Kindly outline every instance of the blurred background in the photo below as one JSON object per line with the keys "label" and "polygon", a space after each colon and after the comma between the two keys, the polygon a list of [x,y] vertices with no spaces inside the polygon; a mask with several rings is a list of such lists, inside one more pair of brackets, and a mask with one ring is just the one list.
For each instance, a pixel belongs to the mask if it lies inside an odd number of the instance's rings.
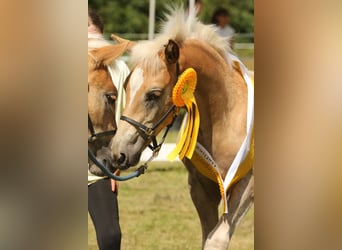
{"label": "blurred background", "polygon": [[[96,0],[88,0],[88,6],[96,10],[103,19],[105,26],[104,32],[107,34],[113,33],[122,34],[127,38],[132,39],[147,39],[150,2],[150,0],[131,0],[127,1],[123,0],[114,0],[110,1]],[[253,42],[254,24],[254,1],[252,0],[227,1],[217,0],[201,0],[201,9],[199,15],[199,19],[205,23],[211,23],[211,19],[214,12],[217,7],[221,7],[226,8],[229,12],[231,21],[230,24],[235,30],[237,34],[237,42]],[[155,17],[156,23],[154,32],[158,33],[160,21],[164,17],[163,13],[166,11],[166,7],[171,4],[182,4],[186,7],[189,1],[183,0],[175,0],[170,3],[172,1],[164,0],[157,0],[155,3]]]}
{"label": "blurred background", "polygon": [[[143,40],[149,38],[149,32],[153,33],[152,37],[159,32],[161,22],[164,18],[164,15],[167,10],[167,6],[170,6],[170,1],[164,0],[129,0],[131,1],[119,0],[106,1],[100,0],[89,0],[88,5],[99,13],[102,18],[105,25],[104,34],[109,40],[111,34],[114,33],[124,38],[131,40]],[[200,0],[200,10],[198,14],[199,20],[206,24],[212,24],[212,18],[216,9],[220,7],[226,9],[229,14],[229,25],[235,30],[234,39],[234,50],[237,54],[244,62],[249,69],[254,69],[254,0],[229,1],[215,0]],[[183,4],[186,9],[189,5],[189,1],[183,0],[176,0],[171,2],[174,5]],[[149,17],[154,15],[152,28],[149,22]],[[151,11],[151,5],[153,5],[153,9]]]}

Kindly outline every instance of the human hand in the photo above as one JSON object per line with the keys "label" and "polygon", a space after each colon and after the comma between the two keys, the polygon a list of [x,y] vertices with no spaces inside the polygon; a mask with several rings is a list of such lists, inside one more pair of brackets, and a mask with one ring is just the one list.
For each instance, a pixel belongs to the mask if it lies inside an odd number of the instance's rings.
{"label": "human hand", "polygon": [[[118,195],[118,181],[117,181],[113,179],[111,179],[111,189],[112,191],[117,193]],[[120,174],[120,170],[118,169],[114,172],[114,176],[115,175],[119,176]]]}

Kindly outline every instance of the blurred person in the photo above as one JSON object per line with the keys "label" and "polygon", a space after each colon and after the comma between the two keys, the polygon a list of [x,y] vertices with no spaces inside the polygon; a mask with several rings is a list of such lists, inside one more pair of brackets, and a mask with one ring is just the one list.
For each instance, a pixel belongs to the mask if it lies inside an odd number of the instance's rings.
{"label": "blurred person", "polygon": [[[116,181],[107,177],[97,177],[88,172],[88,211],[93,222],[96,233],[97,241],[100,250],[120,250],[121,246],[121,230],[119,222],[118,199],[117,200],[118,190],[118,186]],[[98,14],[93,9],[88,9],[88,51],[100,47],[111,44],[103,38],[103,32],[104,26],[102,21]],[[127,65],[122,60],[116,60],[116,66],[114,70],[119,70],[123,77],[119,77],[124,80],[129,73]]]}
{"label": "blurred person", "polygon": [[215,25],[217,28],[217,34],[218,34],[223,37],[229,38],[229,42],[232,49],[233,48],[234,42],[234,38],[235,32],[234,28],[230,26],[230,14],[227,9],[226,9],[222,7],[218,7],[214,12],[212,16],[211,23]]}

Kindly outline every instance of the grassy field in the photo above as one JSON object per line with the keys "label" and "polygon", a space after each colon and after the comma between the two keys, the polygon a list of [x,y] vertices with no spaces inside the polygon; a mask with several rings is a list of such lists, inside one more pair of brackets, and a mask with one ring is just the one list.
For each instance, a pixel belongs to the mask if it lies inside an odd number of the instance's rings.
{"label": "grassy field", "polygon": [[253,71],[254,69],[254,49],[238,49],[240,50],[235,50],[235,51],[237,55],[244,64],[248,69]]}
{"label": "grassy field", "polygon": [[[147,250],[151,249],[162,250],[201,249],[201,232],[199,220],[188,191],[187,178],[187,172],[181,163],[154,163],[149,166],[148,172],[144,175],[131,181],[120,183],[119,194],[120,221],[122,233],[122,250]],[[254,248],[254,209],[252,208],[244,219],[233,237],[230,250],[250,250]],[[97,249],[96,239],[94,229],[91,221],[88,215],[88,249]]]}

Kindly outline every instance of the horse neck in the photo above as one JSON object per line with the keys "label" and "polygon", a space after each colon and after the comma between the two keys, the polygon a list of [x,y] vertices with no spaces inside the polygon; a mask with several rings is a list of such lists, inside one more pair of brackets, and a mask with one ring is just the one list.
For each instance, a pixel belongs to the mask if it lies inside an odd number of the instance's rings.
{"label": "horse neck", "polygon": [[[181,63],[183,68],[193,67],[197,73],[197,85],[195,93],[196,100],[198,104],[200,115],[200,127],[198,140],[212,155],[219,166],[230,164],[242,142],[246,132],[247,90],[242,77],[234,68],[229,66],[224,57],[211,47],[207,46],[203,47],[203,44],[192,42],[187,45],[185,44],[181,53],[183,56]],[[227,169],[222,169],[224,175]]]}

